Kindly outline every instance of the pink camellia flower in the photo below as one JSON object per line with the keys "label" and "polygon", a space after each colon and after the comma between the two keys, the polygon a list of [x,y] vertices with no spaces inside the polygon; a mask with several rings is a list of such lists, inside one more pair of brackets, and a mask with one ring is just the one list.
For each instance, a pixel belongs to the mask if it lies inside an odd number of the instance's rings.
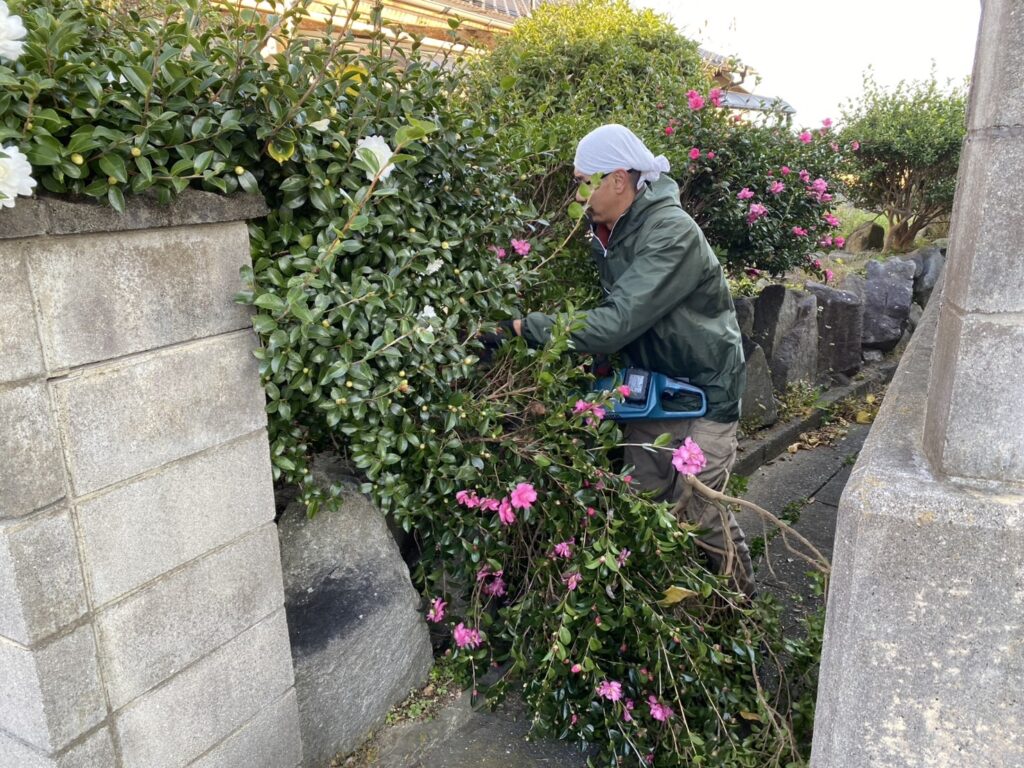
{"label": "pink camellia flower", "polygon": [[701,152],[697,147],[692,147],[688,154],[688,155],[691,160],[696,160],[700,158]]}
{"label": "pink camellia flower", "polygon": [[633,476],[629,474],[625,475],[624,475],[622,479],[624,483],[628,485],[632,483],[633,481]]}
{"label": "pink camellia flower", "polygon": [[842,249],[845,244],[845,238],[841,237],[835,237],[833,242],[836,248]]}
{"label": "pink camellia flower", "polygon": [[649,695],[648,702],[651,716],[656,720],[663,722],[668,721],[674,714],[672,708],[665,704],[660,703],[654,695]]}
{"label": "pink camellia flower", "polygon": [[717,88],[712,88],[709,92],[708,99],[714,107],[721,107],[723,100],[723,93],[721,89]]}
{"label": "pink camellia flower", "polygon": [[507,526],[511,525],[516,522],[516,517],[508,498],[505,498],[500,501],[498,512],[499,519],[502,525]]}
{"label": "pink camellia flower", "polygon": [[824,237],[819,240],[819,244],[825,247],[832,246],[833,242],[833,237],[829,235]]}
{"label": "pink camellia flower", "polygon": [[860,142],[855,140],[851,142],[851,149],[855,152],[859,150],[860,146]]}
{"label": "pink camellia flower", "polygon": [[628,385],[623,384],[616,388],[619,395],[623,397],[629,397],[631,391]]}
{"label": "pink camellia flower", "polygon": [[616,561],[620,568],[623,566],[631,554],[631,551],[627,548],[623,548],[616,557]]}
{"label": "pink camellia flower", "polygon": [[736,197],[740,200],[744,200],[748,199],[753,198],[755,193],[748,188],[744,187],[737,193]]}
{"label": "pink camellia flower", "polygon": [[465,490],[466,489],[456,492],[456,501],[461,505],[471,509],[476,508],[481,503],[475,491]]}
{"label": "pink camellia flower", "polygon": [[606,409],[601,406],[594,404],[590,410],[592,414],[592,416],[585,419],[587,426],[593,426],[602,420],[603,420],[606,414]]}
{"label": "pink camellia flower", "polygon": [[834,153],[838,153],[840,149],[839,144],[836,142],[830,142],[830,147]]}
{"label": "pink camellia flower", "polygon": [[764,205],[757,203],[750,204],[750,207],[747,216],[747,223],[750,224],[767,214],[767,209]]}
{"label": "pink camellia flower", "polygon": [[832,194],[827,193],[823,193],[818,196],[818,201],[825,203],[830,202],[834,199]]}
{"label": "pink camellia flower", "polygon": [[624,709],[622,719],[626,722],[631,722],[633,719],[631,713],[635,705],[632,699],[625,699],[624,704]]}
{"label": "pink camellia flower", "polygon": [[799,177],[802,183],[807,183],[810,181],[810,173],[805,169],[799,172]]}
{"label": "pink camellia flower", "polygon": [[706,158],[709,160],[713,160],[716,156],[716,153],[713,151],[708,151],[706,154]]}
{"label": "pink camellia flower", "polygon": [[445,614],[446,602],[440,598],[434,598],[431,603],[431,607],[426,616],[427,620],[437,624],[444,619]]}
{"label": "pink camellia flower", "polygon": [[802,237],[807,235],[807,230],[798,226],[794,226],[792,229],[792,234],[798,237]]}
{"label": "pink camellia flower", "polygon": [[682,475],[697,475],[706,465],[706,458],[699,446],[688,436],[683,443],[674,450],[672,457],[672,464]]}
{"label": "pink camellia flower", "polygon": [[575,539],[574,537],[559,543],[554,546],[553,551],[555,556],[566,558],[570,558],[572,555],[572,547],[575,543]]}
{"label": "pink camellia flower", "polygon": [[810,143],[813,139],[812,134],[808,131],[803,131],[799,136],[800,141],[805,144]]}
{"label": "pink camellia flower", "polygon": [[477,629],[465,627],[464,623],[460,622],[453,630],[453,637],[457,646],[461,649],[467,647],[472,649],[478,647],[482,641],[480,633]]}
{"label": "pink camellia flower", "polygon": [[481,591],[485,594],[492,596],[503,596],[506,592],[506,585],[503,579],[503,571],[500,570],[491,575],[491,578],[481,587]]}
{"label": "pink camellia flower", "polygon": [[[573,674],[579,674],[582,670],[581,664],[577,663],[573,664],[570,670]],[[575,714],[573,717],[576,718]]]}
{"label": "pink camellia flower", "polygon": [[596,510],[592,507],[588,507],[587,509],[587,513],[588,517],[594,517],[596,514]]}
{"label": "pink camellia flower", "polygon": [[487,497],[485,497],[479,500],[479,508],[483,511],[498,511],[500,504],[498,499]]}
{"label": "pink camellia flower", "polygon": [[826,192],[828,188],[828,184],[827,181],[820,177],[817,177],[810,185],[811,189],[818,194],[822,194]]}
{"label": "pink camellia flower", "polygon": [[825,269],[824,279],[825,283],[829,283],[833,281],[834,273],[829,269]]}
{"label": "pink camellia flower", "polygon": [[830,118],[826,118],[822,120],[822,126],[826,129],[830,128],[832,126],[833,122]]}
{"label": "pink camellia flower", "polygon": [[518,483],[511,493],[511,504],[514,508],[529,510],[537,498],[537,494],[533,485],[529,483]]}
{"label": "pink camellia flower", "polygon": [[603,698],[614,702],[622,699],[622,686],[620,682],[616,681],[606,681],[601,682],[597,688],[597,694]]}
{"label": "pink camellia flower", "polygon": [[667,125],[664,129],[664,132],[666,136],[670,136],[674,134],[674,129],[671,125]]}
{"label": "pink camellia flower", "polygon": [[822,264],[820,260],[816,258],[811,261],[811,263],[812,267],[818,270],[822,269]]}
{"label": "pink camellia flower", "polygon": [[788,166],[784,165],[780,167],[780,173],[784,176],[788,175],[792,172],[790,168]]}
{"label": "pink camellia flower", "polygon": [[511,242],[513,249],[518,255],[523,256],[528,255],[531,250],[531,244],[525,240],[512,239]]}
{"label": "pink camellia flower", "polygon": [[769,186],[768,190],[770,194],[777,195],[781,193],[785,189],[785,185],[781,182],[776,180],[772,182]]}
{"label": "pink camellia flower", "polygon": [[831,227],[836,228],[841,225],[841,221],[837,217],[830,213],[824,213],[823,218]]}
{"label": "pink camellia flower", "polygon": [[492,251],[495,255],[498,260],[505,259],[507,254],[505,249],[492,244],[491,246],[488,246],[488,250]]}
{"label": "pink camellia flower", "polygon": [[476,576],[476,580],[478,583],[485,580],[487,578],[493,573],[489,564],[485,564],[478,570]]}
{"label": "pink camellia flower", "polygon": [[690,109],[695,111],[702,109],[705,103],[703,97],[696,91],[691,89],[687,93],[688,104]]}
{"label": "pink camellia flower", "polygon": [[566,585],[569,591],[574,591],[578,587],[582,580],[582,576],[578,573],[573,573],[563,578],[563,581]]}
{"label": "pink camellia flower", "polygon": [[573,411],[574,414],[578,414],[586,412],[590,410],[591,404],[583,400],[577,400],[574,406]]}

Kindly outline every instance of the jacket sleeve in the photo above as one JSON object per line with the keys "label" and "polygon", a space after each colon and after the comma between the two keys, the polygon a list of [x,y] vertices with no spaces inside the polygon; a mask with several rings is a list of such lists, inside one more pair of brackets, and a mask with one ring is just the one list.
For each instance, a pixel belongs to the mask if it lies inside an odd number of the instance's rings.
{"label": "jacket sleeve", "polygon": [[[617,352],[641,335],[688,297],[699,285],[711,254],[696,226],[668,226],[656,229],[643,238],[631,264],[615,283],[602,305],[584,313],[585,327],[571,335],[576,349],[581,352],[609,354]],[[524,322],[524,335],[531,344],[542,345],[549,340],[554,319],[542,313],[529,313]]]}

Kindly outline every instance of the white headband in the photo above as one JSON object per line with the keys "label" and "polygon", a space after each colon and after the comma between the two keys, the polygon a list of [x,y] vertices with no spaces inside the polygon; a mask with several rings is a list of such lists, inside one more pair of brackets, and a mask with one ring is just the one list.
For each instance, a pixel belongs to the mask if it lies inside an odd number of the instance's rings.
{"label": "white headband", "polygon": [[641,189],[644,183],[656,181],[662,173],[667,173],[670,169],[669,161],[662,154],[656,157],[634,133],[624,126],[616,124],[607,124],[594,130],[581,139],[577,147],[574,164],[576,170],[588,176],[597,173],[609,173],[618,169],[634,170],[640,172],[640,179],[637,184],[637,190]]}

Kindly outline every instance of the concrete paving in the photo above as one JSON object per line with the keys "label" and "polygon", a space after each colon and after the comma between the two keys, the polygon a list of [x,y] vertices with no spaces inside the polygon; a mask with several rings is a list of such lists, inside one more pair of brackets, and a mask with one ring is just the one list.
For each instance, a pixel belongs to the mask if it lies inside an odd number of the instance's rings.
{"label": "concrete paving", "polygon": [[[395,725],[379,734],[375,745],[358,768],[542,768],[586,768],[586,755],[564,742],[528,739],[529,717],[521,700],[513,695],[496,713],[471,709],[465,695],[430,722]],[[788,510],[793,515],[799,507],[799,518],[793,526],[827,556],[831,554],[838,500],[869,427],[852,424],[847,435],[831,445],[779,456],[751,474],[744,497],[778,515]],[[786,607],[785,623],[791,626],[803,614],[819,605],[806,576],[808,565],[788,552],[780,537],[770,539],[763,554],[754,562],[760,588],[775,594]],[[738,517],[750,540],[764,533],[757,515],[743,511]]]}

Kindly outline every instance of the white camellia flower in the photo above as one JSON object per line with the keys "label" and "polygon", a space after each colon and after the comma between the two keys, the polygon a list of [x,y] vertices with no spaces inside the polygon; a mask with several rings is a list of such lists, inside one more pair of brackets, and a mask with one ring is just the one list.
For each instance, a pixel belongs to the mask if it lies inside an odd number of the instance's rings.
{"label": "white camellia flower", "polygon": [[330,118],[324,118],[317,121],[309,123],[309,127],[321,132],[325,130],[329,127],[330,123]]}
{"label": "white camellia flower", "polygon": [[10,15],[8,5],[4,0],[0,0],[0,57],[14,61],[22,54],[24,46],[24,38],[27,33],[20,16]]}
{"label": "white camellia flower", "polygon": [[[394,169],[394,165],[391,160],[393,153],[387,142],[383,137],[376,135],[371,135],[359,140],[356,145],[356,150],[365,149],[371,152],[376,158],[378,166],[381,170],[379,177],[382,181],[387,178]],[[367,178],[372,181],[375,175],[367,171]]]}
{"label": "white camellia flower", "polygon": [[0,145],[0,207],[14,207],[16,195],[31,196],[37,183],[31,176],[32,168],[27,159],[16,147],[7,147]]}
{"label": "white camellia flower", "polygon": [[419,319],[429,321],[437,317],[436,313],[432,305],[427,304],[419,314]]}
{"label": "white camellia flower", "polygon": [[440,259],[434,259],[428,263],[425,269],[425,274],[430,275],[434,274],[441,269],[443,265],[443,261]]}

